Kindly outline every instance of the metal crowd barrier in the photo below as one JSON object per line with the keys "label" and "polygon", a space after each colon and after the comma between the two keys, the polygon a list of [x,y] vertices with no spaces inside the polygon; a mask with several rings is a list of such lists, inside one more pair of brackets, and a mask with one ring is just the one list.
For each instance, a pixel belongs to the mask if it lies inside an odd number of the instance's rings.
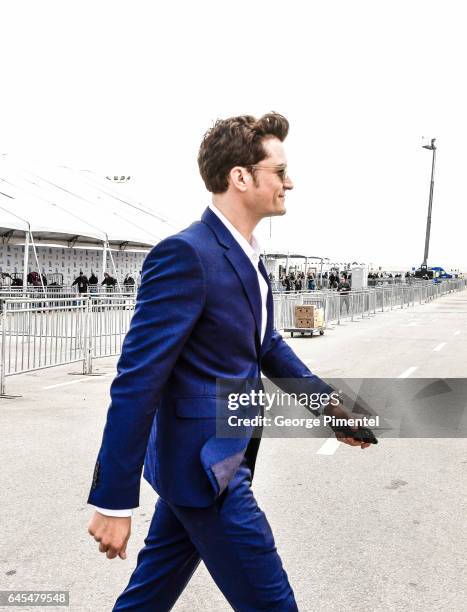
{"label": "metal crowd barrier", "polygon": [[82,362],[82,374],[92,374],[93,359],[119,354],[135,307],[135,295],[93,295],[84,297],[76,295],[71,298],[11,298],[3,301],[0,340],[0,396],[6,396],[6,378],[13,375],[74,362]]}
{"label": "metal crowd barrier", "polygon": [[81,296],[94,295],[135,295],[137,291],[137,285],[127,286],[121,285],[121,291],[118,286],[112,287],[106,287],[99,284],[94,286],[88,286],[88,291],[85,293],[79,293],[77,285],[73,286],[69,285],[59,286],[45,286],[45,293],[41,286],[34,287],[30,285],[26,288],[14,286],[8,287],[0,286],[0,299],[4,299],[20,297],[30,299],[43,296],[47,298],[52,297],[69,297],[77,295]]}
{"label": "metal crowd barrier", "polygon": [[[93,359],[119,354],[135,308],[135,294],[99,294],[26,298],[20,297],[3,299],[0,336],[0,396],[6,396],[6,378],[13,375],[40,369],[81,361],[83,374],[92,374]],[[396,308],[405,308],[424,303],[451,292],[465,289],[466,282],[463,278],[435,284],[429,281],[410,285],[391,285],[345,294],[329,290],[282,293],[274,294],[274,316],[276,329],[280,330],[294,326],[294,310],[297,305],[314,304],[324,310],[325,325],[340,322],[345,319],[356,320]]]}
{"label": "metal crowd barrier", "polygon": [[325,324],[339,324],[343,320],[356,320],[374,315],[378,312],[413,306],[417,303],[422,304],[448,293],[465,289],[467,280],[463,279],[453,279],[435,283],[428,281],[422,281],[411,284],[395,284],[384,286],[380,286],[362,291],[352,291],[346,294],[331,290],[324,290],[297,292],[282,292],[274,294],[274,319],[276,330],[282,330],[294,326],[294,319],[295,305],[315,305],[324,310],[324,318]]}
{"label": "metal crowd barrier", "polygon": [[125,334],[127,333],[134,310],[135,304],[135,296],[113,296],[103,296],[93,297],[88,301],[88,305],[90,320],[89,348],[88,353],[88,361],[84,369],[84,373],[92,373],[92,360],[96,358],[116,355],[120,353]]}
{"label": "metal crowd barrier", "polygon": [[85,322],[86,304],[84,299],[54,298],[53,302],[36,299],[21,299],[4,300],[2,310],[0,360],[0,395],[5,395],[5,378],[11,375],[74,362],[83,359],[83,346],[85,331]]}

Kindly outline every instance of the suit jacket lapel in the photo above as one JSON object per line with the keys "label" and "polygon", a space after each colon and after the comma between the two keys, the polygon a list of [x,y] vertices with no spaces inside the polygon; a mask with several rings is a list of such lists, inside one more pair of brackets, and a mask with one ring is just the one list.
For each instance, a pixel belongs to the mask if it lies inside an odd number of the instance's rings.
{"label": "suit jacket lapel", "polygon": [[252,311],[256,325],[257,342],[258,348],[260,347],[261,327],[261,297],[257,274],[251,262],[243,250],[223,223],[208,207],[204,213],[201,220],[208,225],[215,234],[220,244],[226,248],[224,255],[231,264],[239,279],[242,285]]}
{"label": "suit jacket lapel", "polygon": [[243,251],[240,246],[231,248],[223,254],[230,262],[238,276],[242,284],[255,319],[257,336],[259,341],[261,334],[261,297],[257,274],[251,262]]}
{"label": "suit jacket lapel", "polygon": [[267,323],[262,345],[262,350],[267,344],[269,339],[273,332],[274,326],[274,314],[273,297],[271,284],[264,265],[261,259],[259,262],[259,269],[266,282],[268,286],[267,301]]}

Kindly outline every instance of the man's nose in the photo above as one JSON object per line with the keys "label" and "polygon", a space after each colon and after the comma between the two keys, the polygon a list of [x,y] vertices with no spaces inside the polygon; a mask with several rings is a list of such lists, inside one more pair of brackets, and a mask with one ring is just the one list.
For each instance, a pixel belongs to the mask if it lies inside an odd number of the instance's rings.
{"label": "man's nose", "polygon": [[288,175],[284,183],[284,189],[290,190],[294,188],[294,185],[290,177]]}

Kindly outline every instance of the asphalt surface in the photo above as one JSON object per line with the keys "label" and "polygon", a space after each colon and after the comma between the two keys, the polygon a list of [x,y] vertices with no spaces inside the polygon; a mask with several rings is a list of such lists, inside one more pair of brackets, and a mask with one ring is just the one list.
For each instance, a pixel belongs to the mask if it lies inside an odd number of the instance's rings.
{"label": "asphalt surface", "polygon": [[[301,611],[399,611],[466,610],[466,487],[467,447],[464,439],[387,439],[364,451],[320,439],[263,439],[254,482],[254,493],[272,525],[277,545]],[[82,377],[77,364],[7,378],[7,393],[22,395],[15,399],[0,399],[0,483],[2,513],[0,547],[0,590],[70,590],[70,609],[74,611],[107,611],[127,583],[148,528],[157,496],[143,480],[140,506],[135,512],[127,561],[106,559],[86,530],[92,507],[85,505],[106,414],[109,387],[117,359],[109,358],[95,362],[100,376]],[[347,322],[327,331],[323,337],[290,339],[291,346],[322,377],[467,377],[467,292],[447,295],[426,305],[387,312],[356,322]],[[179,612],[231,610],[204,567],[200,566],[174,609]]]}

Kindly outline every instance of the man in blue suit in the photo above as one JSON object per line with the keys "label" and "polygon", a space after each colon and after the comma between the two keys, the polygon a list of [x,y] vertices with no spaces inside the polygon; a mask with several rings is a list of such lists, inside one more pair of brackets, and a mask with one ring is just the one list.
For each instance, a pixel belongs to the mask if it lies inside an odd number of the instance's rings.
{"label": "man in blue suit", "polygon": [[[135,311],[118,364],[118,373],[111,387],[111,401],[88,502],[97,507],[88,530],[100,544],[98,549],[110,558],[126,558],[132,510],[138,506],[141,471],[159,495],[149,532],[129,584],[117,600],[114,610],[170,611],[201,559],[234,610],[244,612],[261,610],[286,612],[297,610],[294,596],[276,549],[271,529],[250,488],[259,441],[259,437],[232,439],[216,437],[216,379],[258,379],[262,373],[271,378],[297,379],[311,393],[329,393],[334,391],[304,365],[274,329],[272,292],[253,231],[262,218],[285,214],[285,195],[293,186],[288,174],[283,142],[288,132],[288,121],[273,112],[258,119],[247,115],[217,121],[204,137],[198,156],[200,173],[213,199],[200,220],[154,247],[145,260]],[[326,414],[348,417],[341,405],[325,408]],[[364,448],[369,445],[341,435],[341,441]]]}

